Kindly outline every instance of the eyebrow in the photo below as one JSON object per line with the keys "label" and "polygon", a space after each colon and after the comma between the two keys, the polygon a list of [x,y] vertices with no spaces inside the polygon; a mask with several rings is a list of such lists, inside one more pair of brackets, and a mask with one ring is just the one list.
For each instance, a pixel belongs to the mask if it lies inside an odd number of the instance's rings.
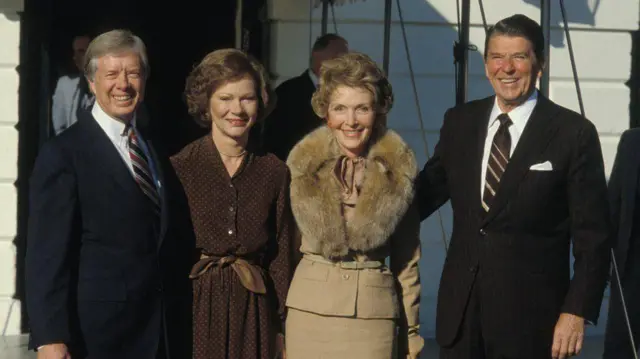
{"label": "eyebrow", "polygon": [[525,51],[516,52],[512,54],[510,54],[502,52],[489,51],[488,54],[491,55],[502,55],[500,56],[511,55],[511,56],[518,55],[529,56],[529,53]]}
{"label": "eyebrow", "polygon": [[238,94],[238,95],[230,93],[219,93],[218,96],[229,96],[242,97],[253,96],[257,96],[257,92],[245,92],[247,93]]}

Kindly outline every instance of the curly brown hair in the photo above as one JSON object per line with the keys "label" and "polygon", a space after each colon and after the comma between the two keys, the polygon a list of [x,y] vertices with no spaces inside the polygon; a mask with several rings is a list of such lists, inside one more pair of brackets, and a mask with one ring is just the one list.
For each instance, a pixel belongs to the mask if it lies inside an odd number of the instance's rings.
{"label": "curly brown hair", "polygon": [[185,95],[189,113],[200,126],[207,127],[211,126],[211,118],[209,112],[210,98],[219,87],[231,81],[237,81],[247,76],[251,77],[256,85],[256,90],[259,100],[258,120],[264,119],[274,107],[276,97],[269,84],[269,77],[264,67],[252,56],[242,51],[235,49],[220,49],[207,54],[203,59],[191,72],[186,80]]}
{"label": "curly brown hair", "polygon": [[312,97],[312,105],[315,112],[320,118],[326,118],[329,104],[332,96],[336,89],[341,86],[345,86],[355,88],[363,88],[370,92],[374,98],[374,106],[376,113],[376,122],[382,125],[385,121],[378,121],[381,119],[385,119],[387,114],[391,109],[393,105],[393,96],[392,87],[384,73],[370,57],[362,53],[356,52],[349,52],[330,60],[323,62],[320,70],[319,81],[319,85]]}

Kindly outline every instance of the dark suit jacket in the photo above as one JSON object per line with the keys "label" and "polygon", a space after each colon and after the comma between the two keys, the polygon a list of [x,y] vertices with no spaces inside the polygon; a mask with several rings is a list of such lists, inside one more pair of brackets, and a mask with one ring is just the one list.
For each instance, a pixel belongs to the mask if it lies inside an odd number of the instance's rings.
{"label": "dark suit jacket", "polygon": [[619,272],[622,280],[628,263],[628,254],[631,236],[634,225],[634,215],[638,198],[638,186],[640,166],[640,128],[626,130],[621,136],[614,164],[608,185],[614,237],[615,241],[614,249]]}
{"label": "dark suit jacket", "polygon": [[[573,313],[593,322],[597,321],[609,266],[610,252],[610,225],[603,160],[598,135],[593,124],[578,114],[557,105],[541,95],[519,141],[488,214],[481,208],[480,185],[482,153],[487,133],[489,116],[495,101],[494,96],[447,110],[435,152],[420,174],[418,199],[423,219],[450,199],[455,223],[440,283],[437,312],[436,335],[440,346],[451,345],[457,336],[472,286],[477,285],[479,289],[483,336],[491,339],[514,357],[525,358],[547,356],[550,350],[554,327],[560,312]],[[531,171],[530,166],[547,161],[552,163],[553,171]],[[573,239],[574,275],[570,280],[570,247]]]}
{"label": "dark suit jacket", "polygon": [[314,112],[311,105],[311,98],[316,89],[311,79],[306,71],[300,75],[284,82],[276,89],[277,100],[277,104],[274,110],[267,118],[264,123],[265,128],[263,142],[266,151],[273,153],[282,160],[285,161],[289,153],[298,141],[324,123]]}
{"label": "dark suit jacket", "polygon": [[113,144],[89,113],[76,124],[44,145],[37,159],[30,183],[30,208],[26,260],[26,295],[31,331],[31,344],[33,348],[50,343],[67,343],[74,359],[87,355],[92,358],[154,358],[161,338],[161,323],[165,318],[166,340],[172,358],[190,358],[190,285],[188,278],[194,242],[186,201],[178,180],[166,157],[158,153],[149,139],[145,137],[160,176],[163,201],[161,219],[155,217],[150,203],[138,186]]}

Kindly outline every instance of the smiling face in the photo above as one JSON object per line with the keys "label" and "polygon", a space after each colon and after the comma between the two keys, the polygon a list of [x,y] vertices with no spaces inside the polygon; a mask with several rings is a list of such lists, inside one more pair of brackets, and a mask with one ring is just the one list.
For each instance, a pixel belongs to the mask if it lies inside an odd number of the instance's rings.
{"label": "smiling face", "polygon": [[142,101],[144,97],[145,76],[139,56],[134,52],[125,52],[125,53],[114,55],[107,55],[97,58],[97,67],[93,81],[89,81],[91,91],[95,94],[96,100],[104,112],[111,117],[126,122],[131,120],[138,106]]}
{"label": "smiling face", "polygon": [[374,127],[376,115],[374,108],[374,98],[371,92],[363,88],[358,88],[343,86],[338,86],[332,94],[328,107],[327,116],[327,125],[332,131],[338,143],[345,154],[350,157],[355,157],[364,155]]}
{"label": "smiling face", "polygon": [[495,35],[489,39],[485,63],[486,75],[495,91],[499,106],[503,112],[508,112],[523,103],[535,91],[536,81],[542,74],[542,67],[536,59],[532,42],[523,37],[517,36]]}
{"label": "smiling face", "polygon": [[244,138],[249,135],[249,131],[256,122],[259,108],[259,101],[254,80],[250,76],[246,76],[238,80],[228,82],[218,87],[210,98],[209,105],[209,112],[214,129],[226,136],[237,140]]}

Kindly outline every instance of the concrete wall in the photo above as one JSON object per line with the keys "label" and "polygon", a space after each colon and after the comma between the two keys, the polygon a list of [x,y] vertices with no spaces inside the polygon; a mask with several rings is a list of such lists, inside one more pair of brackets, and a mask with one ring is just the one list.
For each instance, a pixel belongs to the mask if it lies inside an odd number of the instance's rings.
{"label": "concrete wall", "polygon": [[[424,163],[435,146],[444,111],[455,104],[454,67],[452,53],[453,42],[457,39],[456,0],[401,0],[400,4],[406,27],[407,37],[425,129],[421,134],[417,108],[414,98],[397,7],[394,0],[389,76],[396,96],[396,103],[389,120],[390,127],[400,132],[416,151],[420,164]],[[611,169],[620,133],[629,126],[629,90],[623,83],[629,79],[631,62],[631,37],[629,32],[638,29],[639,0],[572,0],[566,2],[572,42],[580,78],[587,117],[594,122],[600,133],[607,171]],[[278,83],[299,74],[307,67],[310,45],[320,33],[321,7],[310,11],[309,0],[272,0],[270,7],[272,53],[270,63]],[[435,299],[445,254],[442,237],[450,238],[452,221],[450,206],[445,205],[440,212],[424,222],[422,227],[423,255],[421,269],[424,286],[421,314],[423,335],[433,336],[435,323]],[[351,48],[368,54],[381,64],[383,56],[383,26],[384,0],[368,0],[349,3],[335,9],[337,32],[348,39]],[[558,1],[552,1],[552,24],[550,64],[550,97],[557,103],[579,111]],[[478,47],[478,52],[470,52],[469,77],[469,99],[481,98],[492,94],[492,90],[485,78],[482,57],[484,34],[478,2],[472,0],[470,41]],[[515,13],[522,13],[536,20],[540,19],[540,0],[484,0],[484,7],[489,25]],[[591,333],[603,333],[607,312],[603,310],[602,320],[597,328],[589,328]],[[330,10],[329,32],[335,32]],[[427,143],[421,139],[424,133]]]}
{"label": "concrete wall", "polygon": [[22,0],[0,0],[0,170],[0,244],[0,328],[2,334],[11,335],[19,334],[20,328],[20,304],[12,299],[15,289],[15,248],[12,242],[16,234],[17,193],[14,184],[17,177],[18,142],[18,132],[15,127],[18,121],[18,99],[19,77],[15,67],[19,64],[20,25],[18,12],[22,10]]}

